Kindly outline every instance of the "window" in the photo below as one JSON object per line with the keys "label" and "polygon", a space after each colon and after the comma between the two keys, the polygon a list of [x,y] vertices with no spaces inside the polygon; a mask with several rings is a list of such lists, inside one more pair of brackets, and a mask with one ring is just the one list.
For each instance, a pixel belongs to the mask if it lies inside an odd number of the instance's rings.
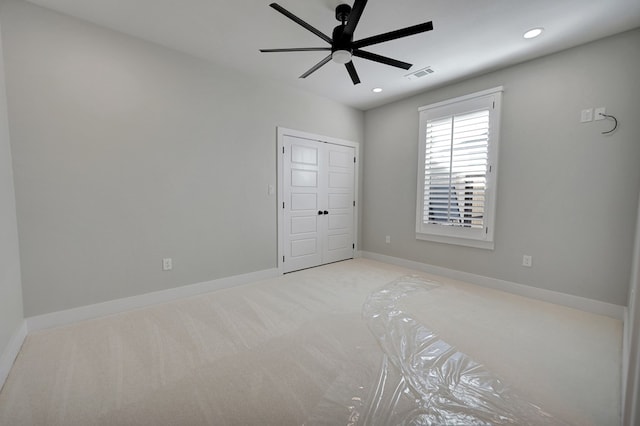
{"label": "window", "polygon": [[499,130],[499,124],[502,87],[492,89],[419,108],[420,130],[416,227],[416,238],[420,239],[482,248],[493,249],[493,237]]}

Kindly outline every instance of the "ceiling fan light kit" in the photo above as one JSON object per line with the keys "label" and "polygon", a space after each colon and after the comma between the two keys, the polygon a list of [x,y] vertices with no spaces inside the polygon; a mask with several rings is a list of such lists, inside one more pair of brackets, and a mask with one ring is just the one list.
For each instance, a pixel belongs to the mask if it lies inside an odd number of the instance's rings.
{"label": "ceiling fan light kit", "polygon": [[349,51],[345,50],[337,50],[332,52],[332,60],[337,63],[340,64],[345,64],[351,61],[352,55],[353,54]]}
{"label": "ceiling fan light kit", "polygon": [[292,20],[328,43],[330,47],[293,48],[273,49],[260,49],[264,53],[312,51],[331,51],[328,55],[306,72],[299,77],[304,79],[330,61],[340,64],[344,64],[354,85],[359,84],[360,80],[352,60],[353,56],[407,70],[411,68],[412,64],[362,50],[361,48],[433,30],[433,26],[431,21],[355,41],[353,39],[354,32],[366,5],[368,0],[355,0],[353,6],[346,4],[339,4],[335,10],[335,17],[341,23],[333,29],[332,37],[329,37],[317,29],[285,9],[276,3],[271,3],[270,7]]}

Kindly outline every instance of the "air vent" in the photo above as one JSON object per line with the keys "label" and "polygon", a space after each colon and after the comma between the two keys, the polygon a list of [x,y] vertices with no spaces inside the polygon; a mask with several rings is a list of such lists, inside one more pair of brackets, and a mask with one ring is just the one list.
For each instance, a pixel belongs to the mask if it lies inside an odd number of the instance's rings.
{"label": "air vent", "polygon": [[413,72],[404,76],[406,77],[410,80],[415,80],[426,76],[430,74],[434,73],[434,70],[429,66],[426,67],[421,69]]}

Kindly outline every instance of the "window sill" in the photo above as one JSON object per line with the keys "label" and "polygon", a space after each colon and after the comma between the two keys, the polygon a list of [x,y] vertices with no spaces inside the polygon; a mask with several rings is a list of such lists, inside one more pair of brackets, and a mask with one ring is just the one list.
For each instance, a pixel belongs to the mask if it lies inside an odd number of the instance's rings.
{"label": "window sill", "polygon": [[475,240],[455,237],[420,233],[416,233],[416,239],[441,243],[455,245],[477,248],[490,250],[494,249],[494,241]]}

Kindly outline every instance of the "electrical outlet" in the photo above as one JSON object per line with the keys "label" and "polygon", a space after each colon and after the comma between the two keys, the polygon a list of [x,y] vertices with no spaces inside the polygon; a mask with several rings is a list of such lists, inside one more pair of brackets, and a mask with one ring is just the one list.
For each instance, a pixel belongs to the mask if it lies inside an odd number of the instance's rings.
{"label": "electrical outlet", "polygon": [[390,240],[390,236],[387,235],[385,239],[385,241],[387,244],[390,243],[391,239]]}
{"label": "electrical outlet", "polygon": [[522,264],[522,266],[528,267],[532,267],[532,256],[528,255],[523,255]]}
{"label": "electrical outlet", "polygon": [[172,270],[172,259],[170,258],[163,258],[162,263],[162,267],[163,271],[168,271]]}
{"label": "electrical outlet", "polygon": [[605,119],[604,114],[606,114],[606,108],[604,107],[598,107],[596,108],[595,109],[594,116],[594,120],[596,120],[596,121]]}

